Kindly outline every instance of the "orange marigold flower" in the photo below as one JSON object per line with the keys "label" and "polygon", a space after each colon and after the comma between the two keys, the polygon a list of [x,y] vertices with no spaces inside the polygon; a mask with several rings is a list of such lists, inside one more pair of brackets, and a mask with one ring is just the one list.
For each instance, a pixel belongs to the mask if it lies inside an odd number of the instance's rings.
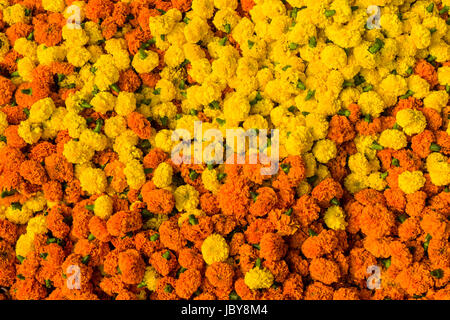
{"label": "orange marigold flower", "polygon": [[442,126],[443,122],[443,118],[439,112],[434,109],[430,108],[422,108],[421,110],[424,115],[426,119],[427,124],[427,128],[433,131],[437,130]]}
{"label": "orange marigold flower", "polygon": [[69,181],[73,180],[73,165],[66,160],[64,156],[54,153],[45,158],[45,168],[51,180],[56,180],[60,182]]}
{"label": "orange marigold flower", "polygon": [[428,130],[425,130],[419,134],[415,135],[411,138],[411,147],[414,152],[421,158],[426,158],[431,152],[430,148],[431,144],[435,141],[435,137],[432,131]]}
{"label": "orange marigold flower", "polygon": [[368,122],[364,119],[358,121],[355,126],[356,131],[361,135],[374,135],[379,134],[382,130],[382,126],[380,118],[375,118]]}
{"label": "orange marigold flower", "polygon": [[340,288],[333,293],[333,300],[360,300],[360,295],[357,288],[352,288],[354,287],[348,288],[342,287],[344,288]]}
{"label": "orange marigold flower", "polygon": [[260,217],[266,215],[275,205],[277,201],[277,196],[275,192],[272,188],[268,187],[263,187],[256,190],[257,195],[256,200],[250,205],[249,212],[253,215]]}
{"label": "orange marigold flower", "polygon": [[433,65],[423,59],[422,59],[417,62],[417,63],[414,68],[414,73],[418,75],[424,79],[429,83],[431,87],[433,87],[438,84],[438,80],[437,73]]}
{"label": "orange marigold flower", "polygon": [[443,131],[437,131],[435,132],[436,138],[436,144],[439,145],[440,149],[440,153],[442,153],[448,156],[450,155],[450,136],[447,132]]}
{"label": "orange marigold flower", "polygon": [[11,244],[15,244],[15,242],[18,236],[18,230],[16,225],[4,219],[0,219],[0,238],[1,238],[5,241],[10,243]]}
{"label": "orange marigold flower", "polygon": [[188,269],[180,274],[178,279],[176,280],[175,291],[178,296],[184,299],[189,299],[197,290],[200,286],[202,281],[202,276],[199,270],[193,269]]}
{"label": "orange marigold flower", "polygon": [[340,277],[340,273],[339,266],[333,261],[328,259],[322,258],[314,258],[311,262],[309,268],[310,274],[312,279],[320,281],[325,284],[330,284],[334,283],[338,281]]}
{"label": "orange marigold flower", "polygon": [[329,121],[329,126],[327,138],[333,140],[336,144],[340,144],[346,141],[352,140],[355,136],[355,131],[351,123],[346,116],[342,116],[336,115],[332,117],[330,123]]}
{"label": "orange marigold flower", "polygon": [[132,249],[119,253],[118,260],[118,265],[121,271],[121,277],[123,282],[127,284],[137,284],[141,282],[145,272],[145,265],[144,261],[137,250]]}
{"label": "orange marigold flower", "polygon": [[433,285],[433,279],[430,274],[430,270],[427,269],[426,266],[420,263],[416,262],[411,266],[401,271],[394,280],[410,295],[421,295],[427,292]]}
{"label": "orange marigold flower", "polygon": [[315,281],[307,287],[304,296],[305,300],[332,300],[334,292],[333,288],[322,283],[318,281]]}
{"label": "orange marigold flower", "polygon": [[252,222],[251,222],[245,231],[245,236],[249,244],[256,244],[260,242],[263,235],[267,233],[273,232],[275,229],[273,225],[269,220],[265,219],[256,219]]}
{"label": "orange marigold flower", "polygon": [[48,182],[43,184],[42,188],[45,197],[48,201],[55,202],[61,201],[63,197],[63,193],[62,188],[60,183],[54,180],[52,180]]}
{"label": "orange marigold flower", "polygon": [[373,206],[378,204],[383,205],[387,204],[386,203],[385,198],[381,192],[368,188],[357,192],[354,196],[355,200],[356,200],[365,206]]}
{"label": "orange marigold flower", "polygon": [[121,91],[132,92],[134,92],[138,90],[141,85],[141,81],[138,75],[132,69],[128,69],[124,71],[119,72],[121,73],[119,78],[118,85]]}
{"label": "orange marigold flower", "polygon": [[20,149],[28,145],[27,144],[19,135],[18,132],[18,125],[12,125],[5,129],[5,130],[3,134],[6,138],[7,144],[11,147]]}
{"label": "orange marigold flower", "polygon": [[414,217],[411,217],[407,219],[398,227],[398,234],[400,238],[403,242],[411,240],[417,238],[420,234],[422,232],[420,226],[419,219]]}
{"label": "orange marigold flower", "polygon": [[188,269],[195,269],[202,270],[204,265],[204,261],[203,258],[201,254],[197,249],[184,247],[180,250],[178,260],[180,265],[185,268]]}
{"label": "orange marigold flower", "polygon": [[200,197],[200,204],[201,208],[206,214],[210,215],[214,215],[219,213],[220,212],[220,208],[218,207],[218,203],[217,196],[213,194],[210,192],[205,192],[207,193],[203,193]]}
{"label": "orange marigold flower", "polygon": [[392,229],[395,224],[395,218],[392,212],[390,211],[384,206],[380,204],[376,204],[372,206],[370,205],[365,207],[362,211],[360,218],[360,222],[361,230],[365,235],[378,238],[382,237],[391,233]]}
{"label": "orange marigold flower", "polygon": [[116,213],[108,219],[107,224],[107,230],[111,235],[119,237],[123,237],[127,235],[127,233],[139,230],[142,226],[142,219],[141,215],[137,212],[131,211],[121,211]]}
{"label": "orange marigold flower", "polygon": [[153,253],[150,258],[150,263],[156,270],[159,273],[163,276],[167,276],[168,275],[172,272],[176,270],[178,265],[176,257],[170,250],[164,249],[166,250],[160,250]]}
{"label": "orange marigold flower", "polygon": [[16,40],[20,38],[25,38],[33,31],[33,27],[32,26],[22,22],[18,22],[9,27],[6,31],[6,35],[12,47],[13,47]]}
{"label": "orange marigold flower", "polygon": [[103,20],[106,19],[112,15],[114,7],[114,3],[110,0],[89,0],[86,6],[85,7],[85,13],[87,18],[92,21],[98,24],[101,19]]}
{"label": "orange marigold flower", "polygon": [[107,17],[101,24],[102,33],[103,37],[107,40],[111,39],[116,33],[118,29],[118,26],[114,18],[112,17]]}
{"label": "orange marigold flower", "polygon": [[47,215],[46,222],[48,228],[56,238],[62,239],[66,237],[70,231],[70,227],[64,222],[66,217],[70,217],[71,213],[71,209],[69,207],[62,205],[58,205],[53,207],[49,210]]}
{"label": "orange marigold flower", "polygon": [[319,218],[320,207],[317,205],[316,200],[312,197],[308,195],[304,195],[297,199],[296,201],[293,207],[292,206],[294,216],[298,219],[303,226],[307,226],[317,219]]}
{"label": "orange marigold flower", "polygon": [[343,195],[343,190],[340,184],[331,178],[327,178],[319,183],[313,190],[311,194],[318,202],[321,207],[326,207],[330,206],[330,201],[334,198],[340,199]]}
{"label": "orange marigold flower", "polygon": [[337,248],[338,244],[338,239],[336,238],[335,231],[331,230],[324,230],[316,236],[311,236],[306,239],[303,243],[301,247],[302,253],[308,258],[316,258],[331,253]]}
{"label": "orange marigold flower", "polygon": [[36,42],[40,44],[44,44],[49,47],[55,46],[62,41],[62,28],[65,23],[65,20],[62,14],[58,13],[52,13],[48,15],[44,14],[38,15],[33,18],[34,32],[34,38]]}
{"label": "orange marigold flower", "polygon": [[153,182],[149,181],[142,187],[141,192],[144,201],[147,205],[148,210],[154,213],[159,214],[169,214],[173,209],[175,204],[175,200],[173,195],[170,191],[163,189],[155,189]]}
{"label": "orange marigold flower", "polygon": [[9,103],[12,99],[15,88],[16,88],[12,81],[2,76],[0,76],[0,105],[4,105]]}
{"label": "orange marigold flower", "polygon": [[94,235],[96,239],[103,242],[107,242],[111,240],[111,236],[108,231],[106,221],[97,216],[93,216],[89,221],[88,227],[91,234]]}
{"label": "orange marigold flower", "polygon": [[252,9],[255,4],[254,0],[244,0],[240,2],[241,7],[243,11],[248,12]]}
{"label": "orange marigold flower", "polygon": [[420,217],[422,214],[422,210],[424,209],[426,200],[427,199],[427,195],[425,192],[421,191],[417,191],[411,194],[407,194],[406,197],[407,202],[406,205],[405,210],[408,215],[416,217]]}
{"label": "orange marigold flower", "polygon": [[45,159],[47,157],[54,153],[56,153],[56,146],[50,142],[46,141],[44,141],[37,144],[32,147],[29,154],[29,158],[38,162],[43,162]]}
{"label": "orange marigold flower", "polygon": [[114,5],[113,14],[112,12],[112,17],[118,26],[121,27],[126,23],[128,15],[130,14],[131,10],[128,4],[123,2],[116,2]]}
{"label": "orange marigold flower", "polygon": [[27,160],[22,163],[20,169],[20,173],[22,177],[33,184],[40,185],[41,185],[46,182],[48,178],[47,177],[46,172],[43,166],[38,162],[34,160]]}
{"label": "orange marigold flower", "polygon": [[227,263],[223,262],[215,262],[207,267],[205,275],[208,280],[214,287],[222,289],[227,289],[232,287],[233,283],[234,271],[232,266]]}
{"label": "orange marigold flower", "polygon": [[172,0],[171,3],[172,3],[172,7],[177,9],[182,12],[186,12],[190,10],[191,8],[192,0]]}
{"label": "orange marigold flower", "polygon": [[151,135],[151,126],[149,121],[140,113],[136,112],[133,112],[128,115],[127,120],[128,127],[140,138],[143,139],[149,139]]}
{"label": "orange marigold flower", "polygon": [[262,236],[260,243],[260,256],[268,261],[277,261],[283,258],[287,251],[287,246],[283,238],[279,235],[275,233],[267,233]]}
{"label": "orange marigold flower", "polygon": [[176,220],[172,219],[163,222],[159,228],[160,238],[161,244],[166,247],[177,252],[181,250],[186,244],[186,240],[181,236],[180,229]]}
{"label": "orange marigold flower", "polygon": [[153,230],[148,230],[137,233],[134,239],[134,241],[136,249],[146,256],[146,257],[150,257],[155,251],[163,249],[162,248],[160,238],[158,232],[157,232]]}
{"label": "orange marigold flower", "polygon": [[159,74],[160,73],[143,73],[138,76],[141,78],[143,84],[150,87],[155,87],[157,83],[161,78]]}

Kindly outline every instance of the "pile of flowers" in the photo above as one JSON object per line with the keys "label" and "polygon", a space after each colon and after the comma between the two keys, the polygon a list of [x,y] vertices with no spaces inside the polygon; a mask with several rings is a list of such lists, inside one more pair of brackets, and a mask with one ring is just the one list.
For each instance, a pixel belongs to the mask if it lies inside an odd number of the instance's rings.
{"label": "pile of flowers", "polygon": [[[450,299],[450,139],[449,135],[450,51],[450,0],[378,0],[373,15],[368,7],[374,4],[365,0],[85,0],[0,0],[0,288],[0,299],[199,299],[336,299]],[[279,171],[273,175],[261,175],[262,164],[177,163],[171,159],[173,131],[182,128],[194,135],[194,122],[201,121],[204,129],[218,129],[225,135],[226,129],[279,129]],[[247,159],[249,150],[243,149],[230,157]],[[269,137],[266,148],[269,154],[274,148]]]}

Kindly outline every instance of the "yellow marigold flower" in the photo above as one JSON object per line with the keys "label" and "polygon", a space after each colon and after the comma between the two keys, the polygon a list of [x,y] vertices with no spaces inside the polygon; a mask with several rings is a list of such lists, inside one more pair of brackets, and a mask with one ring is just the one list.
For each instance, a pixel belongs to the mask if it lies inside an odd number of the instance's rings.
{"label": "yellow marigold flower", "polygon": [[95,200],[94,205],[94,214],[99,217],[105,220],[106,220],[112,215],[113,211],[113,200],[107,195],[103,195],[101,196]]}
{"label": "yellow marigold flower", "polygon": [[98,151],[103,151],[108,145],[108,140],[106,136],[100,133],[94,132],[95,131],[89,129],[85,129],[81,134],[79,138],[79,141],[84,144],[92,148],[93,150]]}
{"label": "yellow marigold flower", "polygon": [[310,132],[308,128],[304,126],[299,126],[294,129],[289,135],[286,140],[286,150],[289,154],[294,155],[300,155],[304,153],[309,151],[313,145],[313,137]]}
{"label": "yellow marigold flower", "polygon": [[450,163],[448,163],[448,157],[436,152],[433,152],[427,157],[426,162],[427,169],[430,175],[431,181],[434,184],[438,186],[444,186],[450,184]]}
{"label": "yellow marigold flower", "polygon": [[64,149],[63,154],[69,162],[77,164],[82,164],[90,161],[94,155],[94,150],[86,144],[74,140],[70,140],[64,145]]}
{"label": "yellow marigold flower", "polygon": [[117,98],[112,94],[109,92],[98,92],[90,102],[96,112],[99,112],[105,114],[109,111],[113,110],[116,103]]}
{"label": "yellow marigold flower", "polygon": [[33,211],[29,208],[23,205],[22,208],[15,208],[11,206],[7,208],[7,209],[5,213],[6,218],[11,222],[15,224],[25,224],[29,221],[33,214]]}
{"label": "yellow marigold flower", "polygon": [[33,62],[38,60],[37,59],[37,45],[34,41],[28,40],[25,38],[20,38],[15,41],[14,46],[14,50],[16,51],[25,57],[26,57],[30,58]]}
{"label": "yellow marigold flower", "polygon": [[3,21],[7,23],[7,24],[11,26],[17,23],[26,23],[30,20],[31,16],[26,16],[25,8],[26,9],[23,5],[19,4],[14,4],[14,5],[7,7],[3,9]]}
{"label": "yellow marigold flower", "polygon": [[202,176],[201,176],[204,187],[209,191],[210,191],[215,194],[217,193],[220,187],[220,184],[217,178],[217,170],[213,169],[207,169],[202,172]]}
{"label": "yellow marigold flower", "polygon": [[55,105],[52,99],[50,98],[46,98],[39,100],[32,105],[30,109],[30,114],[28,119],[33,123],[39,123],[49,119],[53,113],[56,109]]}
{"label": "yellow marigold flower", "polygon": [[68,50],[67,55],[67,61],[76,67],[81,67],[85,65],[90,59],[91,57],[91,53],[84,47],[72,47]]}
{"label": "yellow marigold flower", "polygon": [[42,5],[44,9],[45,10],[53,12],[60,12],[64,11],[65,5],[65,1],[63,0],[42,0]]}
{"label": "yellow marigold flower", "polygon": [[19,256],[26,257],[30,252],[34,251],[34,236],[33,234],[25,233],[27,234],[22,234],[19,238],[16,243],[16,255]]}
{"label": "yellow marigold flower", "polygon": [[33,72],[36,67],[36,66],[32,59],[28,57],[25,57],[21,59],[20,58],[17,64],[17,71],[24,81],[29,81],[30,83],[33,79]]}
{"label": "yellow marigold flower", "polygon": [[420,171],[405,171],[398,176],[398,184],[400,189],[407,194],[410,194],[415,192],[421,189],[424,185],[426,180],[423,176],[423,173]]}
{"label": "yellow marigold flower", "polygon": [[113,139],[120,135],[120,134],[126,130],[127,126],[126,120],[124,117],[120,116],[116,116],[110,118],[105,121],[104,130],[105,133],[108,137]]}
{"label": "yellow marigold flower", "polygon": [[42,135],[43,131],[41,124],[32,123],[29,119],[20,122],[18,130],[18,135],[28,144],[33,144],[38,142]]}
{"label": "yellow marigold flower", "polygon": [[378,172],[373,172],[368,176],[368,180],[367,182],[370,188],[374,189],[378,191],[382,191],[386,188],[387,184],[386,180],[382,178],[382,173]]}
{"label": "yellow marigold flower", "polygon": [[199,203],[199,193],[193,186],[189,185],[182,185],[177,188],[174,193],[175,203],[175,207],[176,207],[178,211],[189,210],[196,209]]}
{"label": "yellow marigold flower", "polygon": [[1,111],[0,112],[0,135],[2,135],[4,131],[9,125],[8,123],[6,114]]}
{"label": "yellow marigold flower", "polygon": [[413,96],[420,99],[425,97],[429,92],[430,85],[429,84],[426,80],[421,77],[417,75],[411,75],[407,80],[407,82],[409,90],[413,92],[415,94]]}
{"label": "yellow marigold flower", "polygon": [[363,92],[360,96],[358,100],[358,105],[360,106],[362,114],[366,115],[367,114],[371,115],[373,117],[379,117],[380,113],[383,112],[384,108],[385,108],[385,104],[383,100],[379,95],[379,94],[374,91],[370,91],[368,92]]}
{"label": "yellow marigold flower", "polygon": [[357,173],[364,175],[368,175],[370,173],[371,169],[369,162],[365,156],[365,155],[360,152],[358,152],[354,154],[349,156],[348,161],[348,166],[349,168],[352,172]]}
{"label": "yellow marigold flower", "polygon": [[68,130],[69,136],[75,139],[79,138],[82,132],[87,129],[87,127],[86,120],[81,116],[76,113],[72,112],[70,112],[65,115],[64,120],[65,128]]}
{"label": "yellow marigold flower", "polygon": [[175,146],[175,142],[171,141],[172,131],[165,129],[162,130],[158,131],[155,137],[155,145],[157,148],[161,148],[164,152],[169,153],[173,152],[172,151],[173,146]]}
{"label": "yellow marigold flower", "polygon": [[338,46],[336,45],[327,45],[322,51],[320,56],[323,63],[327,65],[330,68],[334,69],[338,69],[344,67],[347,63],[347,56],[344,50]]}
{"label": "yellow marigold flower", "polygon": [[411,33],[411,39],[414,43],[418,49],[424,49],[428,47],[430,45],[431,41],[431,35],[430,30],[421,24],[417,23],[412,26]]}
{"label": "yellow marigold flower", "polygon": [[343,209],[339,206],[333,205],[326,210],[324,217],[325,224],[326,224],[328,228],[335,230],[345,230],[347,223],[345,220],[345,215]]}
{"label": "yellow marigold flower", "polygon": [[145,271],[143,281],[146,285],[147,289],[150,291],[154,291],[156,290],[157,282],[159,281],[160,277],[159,273],[158,273],[154,267],[150,266],[148,266]]}
{"label": "yellow marigold flower", "polygon": [[344,180],[344,185],[347,190],[351,193],[353,194],[358,192],[368,187],[367,182],[367,176],[357,173],[352,173],[348,175],[347,175]]}
{"label": "yellow marigold flower", "polygon": [[410,109],[404,109],[397,112],[396,117],[396,122],[402,127],[404,132],[408,135],[419,134],[425,130],[427,124],[426,119],[422,112],[418,110]]}
{"label": "yellow marigold flower", "polygon": [[82,189],[90,194],[99,194],[103,193],[106,189],[107,185],[107,181],[105,173],[101,169],[95,168],[85,168],[81,173],[79,178]]}
{"label": "yellow marigold flower", "polygon": [[3,58],[8,52],[10,48],[10,44],[8,39],[5,33],[0,33],[0,58]]}
{"label": "yellow marigold flower", "polygon": [[46,218],[44,215],[39,215],[32,218],[28,221],[27,228],[27,233],[33,235],[39,234],[43,234],[47,233]]}
{"label": "yellow marigold flower", "polygon": [[133,189],[139,189],[144,185],[146,180],[145,175],[144,168],[140,161],[135,159],[130,159],[126,164],[124,171],[124,173],[126,177],[128,185]]}
{"label": "yellow marigold flower", "polygon": [[155,68],[159,65],[159,57],[157,53],[153,51],[149,50],[140,50],[134,57],[132,61],[132,65],[135,70],[139,73],[149,73]]}
{"label": "yellow marigold flower", "polygon": [[171,165],[166,162],[162,162],[164,163],[159,164],[157,168],[155,169],[152,180],[156,187],[159,188],[164,188],[170,186],[172,182],[173,169]]}
{"label": "yellow marigold flower", "polygon": [[424,103],[424,107],[433,109],[439,112],[440,113],[441,111],[447,104],[449,97],[448,93],[444,90],[441,90],[437,91],[433,91],[429,93],[423,101]]}
{"label": "yellow marigold flower", "polygon": [[438,78],[439,84],[444,85],[450,85],[450,66],[443,66],[439,68],[438,69]]}
{"label": "yellow marigold flower", "polygon": [[315,146],[313,148],[312,152],[316,159],[321,163],[328,163],[331,159],[335,158],[337,154],[337,150],[335,142],[329,139],[324,139],[316,142]]}
{"label": "yellow marigold flower", "polygon": [[310,130],[314,139],[314,140],[318,140],[323,139],[327,136],[329,125],[329,123],[326,118],[325,115],[316,113],[310,113],[306,115],[305,120],[306,125]]}
{"label": "yellow marigold flower", "polygon": [[180,65],[185,60],[185,56],[184,52],[182,48],[178,46],[173,45],[165,52],[164,59],[164,60],[169,67],[173,67],[174,68]]}
{"label": "yellow marigold flower", "polygon": [[117,68],[114,63],[114,59],[112,55],[101,55],[94,65],[94,68],[96,68],[95,77],[95,84],[99,90],[106,91],[110,89],[110,86],[118,82],[120,76]]}
{"label": "yellow marigold flower", "polygon": [[221,235],[217,234],[212,234],[205,239],[202,244],[201,249],[202,254],[203,258],[207,264],[211,264],[215,262],[223,262],[228,258],[229,254],[229,247],[225,239]]}
{"label": "yellow marigold flower", "polygon": [[272,274],[268,269],[264,268],[262,269],[258,267],[254,267],[254,268],[250,270],[245,274],[245,278],[244,279],[245,283],[249,288],[253,290],[270,288],[272,285],[274,280],[274,276]]}
{"label": "yellow marigold flower", "polygon": [[380,136],[378,141],[380,145],[386,148],[391,148],[395,150],[398,150],[404,148],[407,144],[407,140],[405,135],[402,131],[393,129],[387,129],[382,132]]}
{"label": "yellow marigold flower", "polygon": [[136,98],[134,94],[135,93],[127,92],[123,92],[123,91],[118,94],[115,110],[118,115],[126,116],[133,112],[136,108]]}

